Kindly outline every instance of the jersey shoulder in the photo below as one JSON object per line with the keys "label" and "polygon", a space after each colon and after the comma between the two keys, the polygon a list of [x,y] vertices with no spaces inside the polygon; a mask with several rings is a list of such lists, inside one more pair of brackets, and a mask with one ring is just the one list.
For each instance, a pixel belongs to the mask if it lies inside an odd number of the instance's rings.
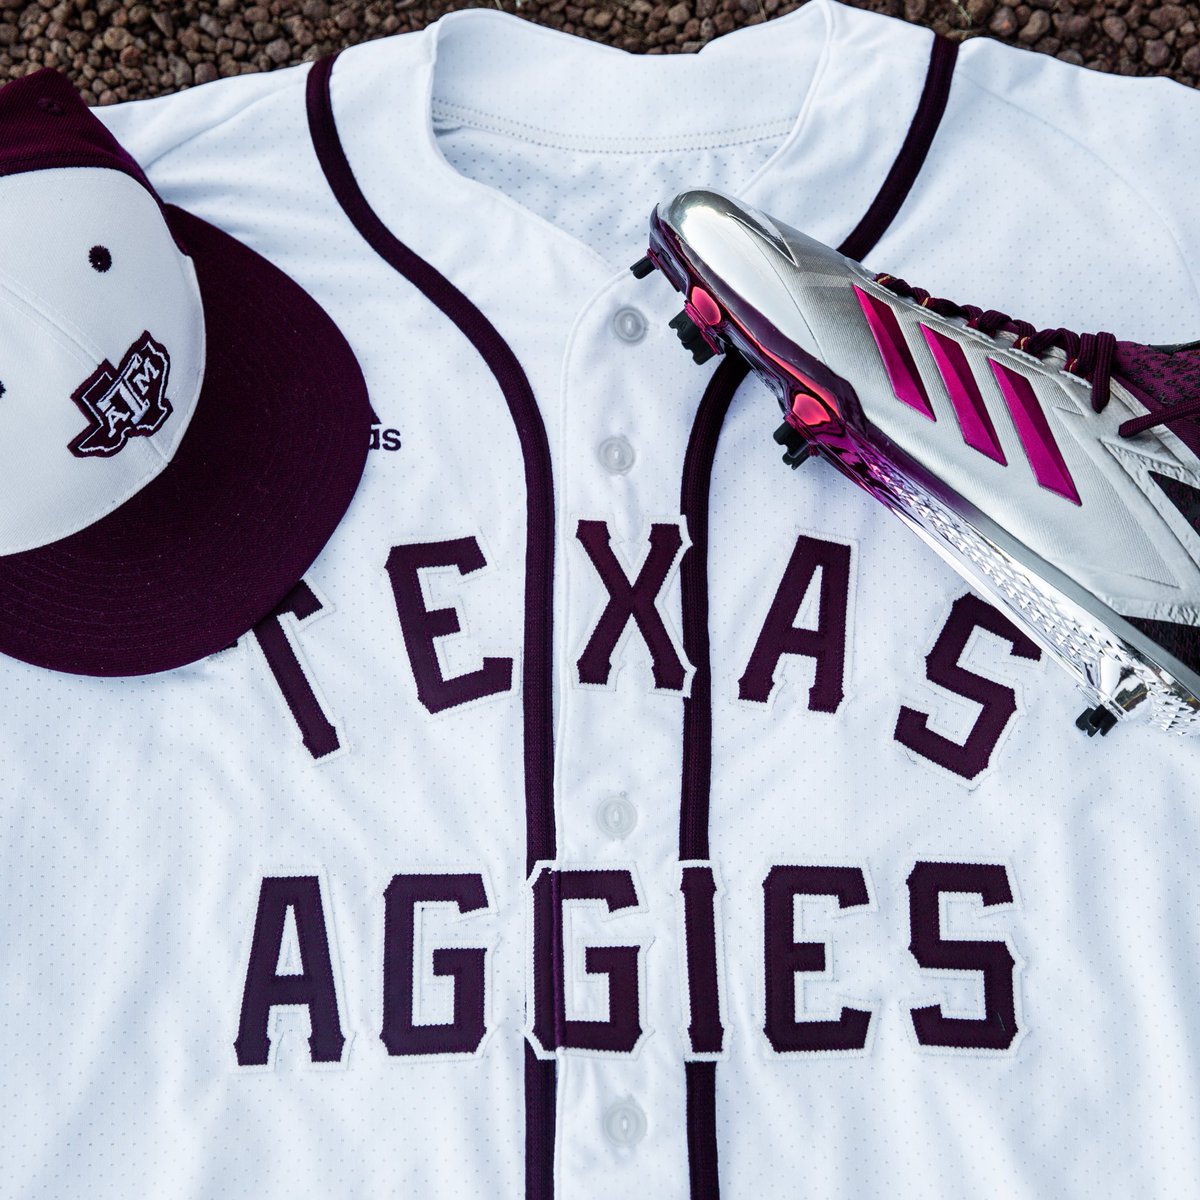
{"label": "jersey shoulder", "polygon": [[[305,114],[305,93],[313,63],[307,62],[272,71],[252,73],[223,79],[163,96],[98,108],[95,114],[153,178],[155,165],[179,152],[185,158],[220,145],[221,151],[235,158],[239,147],[252,155],[268,141],[289,140]],[[392,35],[339,52],[337,76],[368,74],[382,63],[401,64],[422,38],[422,31]]]}

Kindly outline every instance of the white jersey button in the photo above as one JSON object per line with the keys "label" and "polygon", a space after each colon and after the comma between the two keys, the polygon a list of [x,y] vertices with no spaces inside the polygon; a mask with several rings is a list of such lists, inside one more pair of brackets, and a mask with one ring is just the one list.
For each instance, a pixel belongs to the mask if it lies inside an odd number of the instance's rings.
{"label": "white jersey button", "polygon": [[613,1104],[604,1115],[603,1124],[605,1134],[613,1145],[624,1148],[632,1148],[644,1137],[647,1127],[646,1117],[641,1108],[630,1097]]}
{"label": "white jersey button", "polygon": [[635,452],[629,441],[620,435],[604,439],[597,448],[597,453],[601,463],[608,472],[615,474],[623,474],[629,471],[635,460]]}
{"label": "white jersey button", "polygon": [[637,826],[638,816],[636,808],[622,795],[607,797],[597,809],[596,817],[597,823],[604,834],[610,838],[623,839]]}
{"label": "white jersey button", "polygon": [[637,309],[630,307],[624,307],[616,311],[612,319],[612,327],[618,338],[629,344],[636,344],[644,338],[647,330],[647,323],[645,318]]}

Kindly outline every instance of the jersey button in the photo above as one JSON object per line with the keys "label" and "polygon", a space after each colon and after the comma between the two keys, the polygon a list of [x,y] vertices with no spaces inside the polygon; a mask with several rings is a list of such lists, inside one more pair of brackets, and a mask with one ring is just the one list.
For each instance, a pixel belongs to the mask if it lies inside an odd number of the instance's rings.
{"label": "jersey button", "polygon": [[619,435],[604,439],[597,448],[598,458],[606,470],[613,474],[623,474],[628,472],[633,465],[636,457],[633,447],[627,439]]}
{"label": "jersey button", "polygon": [[631,307],[622,307],[615,312],[612,319],[612,328],[617,337],[628,344],[637,344],[646,336],[647,324],[645,317],[636,309]]}
{"label": "jersey button", "polygon": [[646,1117],[641,1108],[630,1097],[612,1104],[604,1115],[603,1124],[605,1135],[612,1144],[620,1148],[633,1148],[644,1136],[647,1129]]}
{"label": "jersey button", "polygon": [[614,839],[624,839],[635,827],[638,820],[637,809],[623,796],[618,795],[606,798],[598,807],[596,815],[597,822],[604,835]]}

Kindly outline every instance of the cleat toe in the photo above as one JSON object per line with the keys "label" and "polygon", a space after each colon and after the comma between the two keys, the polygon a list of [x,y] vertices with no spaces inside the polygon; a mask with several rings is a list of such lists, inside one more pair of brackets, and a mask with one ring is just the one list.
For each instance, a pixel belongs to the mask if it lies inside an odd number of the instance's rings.
{"label": "cleat toe", "polygon": [[654,269],[654,264],[648,256],[644,256],[631,266],[630,270],[634,277],[640,280],[652,273]]}

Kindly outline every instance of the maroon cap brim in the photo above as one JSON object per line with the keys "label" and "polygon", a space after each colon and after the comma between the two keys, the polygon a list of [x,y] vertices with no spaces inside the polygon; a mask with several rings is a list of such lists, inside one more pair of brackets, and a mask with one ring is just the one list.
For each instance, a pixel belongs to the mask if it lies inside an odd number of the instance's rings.
{"label": "maroon cap brim", "polygon": [[173,669],[228,647],[271,611],[309,568],[339,523],[353,496],[365,466],[372,415],[364,380],[354,354],[333,321],[301,287],[248,247],[179,208],[164,208],[173,233],[193,259],[205,310],[207,357],[204,385],[189,426],[173,459],[157,478],[109,515],[77,534],[36,550],[0,557],[0,652],[54,670],[97,676],[137,675]]}

